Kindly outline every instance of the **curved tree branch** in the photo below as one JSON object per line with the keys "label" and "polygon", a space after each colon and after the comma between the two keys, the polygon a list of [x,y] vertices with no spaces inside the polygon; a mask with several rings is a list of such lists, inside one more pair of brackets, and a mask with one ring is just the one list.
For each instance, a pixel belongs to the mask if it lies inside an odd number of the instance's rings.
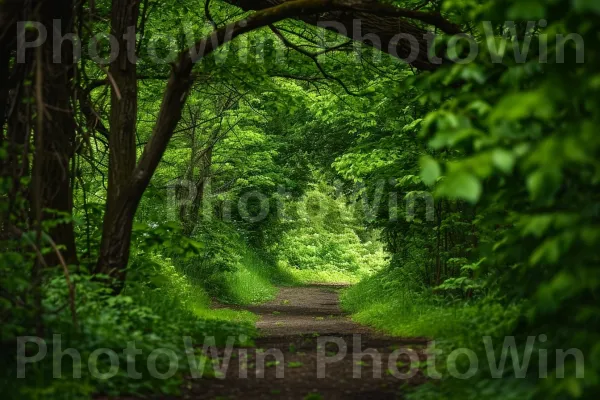
{"label": "curved tree branch", "polygon": [[327,72],[325,70],[319,62],[317,57],[323,52],[315,53],[311,53],[305,50],[291,42],[273,25],[269,25],[269,27],[274,34],[288,47],[311,59],[317,67],[323,76],[328,79],[333,80],[339,84],[344,90],[348,94],[352,96],[360,96],[360,95],[349,90],[349,89],[342,80],[336,77],[331,75]]}
{"label": "curved tree branch", "polygon": [[[321,27],[380,50],[405,61],[413,67],[420,70],[435,70],[442,64],[429,59],[429,51],[432,32],[420,26],[421,23],[430,25],[448,34],[454,34],[461,33],[461,27],[446,19],[439,12],[429,12],[399,8],[391,5],[383,4],[377,0],[332,0],[326,10],[318,14],[302,14],[297,18],[311,25]],[[222,0],[232,5],[240,7],[244,10],[262,10],[286,3],[293,2],[293,0]]]}
{"label": "curved tree branch", "polygon": [[[379,16],[381,8],[368,9],[375,12],[367,14],[362,11],[356,11],[356,7],[370,6],[379,4],[372,1],[334,0],[260,0],[252,4],[266,4],[265,8],[252,14],[243,20],[231,23],[214,30],[212,34],[196,42],[188,50],[181,52],[176,63],[172,66],[171,75],[167,84],[158,116],[150,138],[128,182],[123,185],[109,218],[104,220],[103,243],[95,272],[107,274],[118,277],[122,284],[125,277],[125,270],[128,264],[132,222],[140,201],[154,173],[181,118],[184,106],[194,83],[193,70],[195,63],[240,35],[268,26],[288,18],[297,18],[317,25],[325,17],[354,29],[345,35],[357,40],[354,18],[361,18],[362,28],[365,34],[378,32],[383,34],[382,45],[387,42],[389,51],[402,58],[418,51],[417,58],[410,62],[414,67],[429,70],[437,68],[428,58],[428,45],[424,35],[427,31],[398,17],[392,18]],[[416,48],[411,44],[404,43],[400,44],[397,38],[398,27],[401,33],[410,34],[420,39]],[[423,13],[409,10],[395,10],[395,16],[410,11],[412,15],[421,19],[425,17]],[[129,78],[135,85],[136,75],[132,74]],[[250,2],[230,0],[234,3]],[[439,22],[436,18],[431,17],[433,22]],[[425,13],[429,19],[431,14]]]}

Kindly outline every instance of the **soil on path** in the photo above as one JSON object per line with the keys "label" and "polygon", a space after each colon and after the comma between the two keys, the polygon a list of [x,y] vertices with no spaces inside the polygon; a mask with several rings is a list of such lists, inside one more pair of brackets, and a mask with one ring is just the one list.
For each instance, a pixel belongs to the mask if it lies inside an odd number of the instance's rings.
{"label": "soil on path", "polygon": [[[424,349],[427,343],[425,339],[404,339],[387,337],[355,323],[340,309],[338,296],[339,286],[314,285],[305,287],[282,288],[274,302],[244,308],[261,316],[257,326],[261,335],[256,341],[256,348],[234,350],[225,375],[220,379],[190,380],[184,398],[192,399],[398,399],[406,392],[406,387],[423,383],[426,379],[418,369],[410,370],[411,357],[425,360]],[[318,365],[323,365],[324,377],[318,377]],[[374,357],[360,354],[370,352],[379,354]]]}

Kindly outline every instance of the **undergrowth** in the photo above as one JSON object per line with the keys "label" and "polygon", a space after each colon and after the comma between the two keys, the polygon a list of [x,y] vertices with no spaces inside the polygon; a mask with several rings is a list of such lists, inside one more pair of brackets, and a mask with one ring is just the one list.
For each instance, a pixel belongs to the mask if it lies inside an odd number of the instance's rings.
{"label": "undergrowth", "polygon": [[[490,337],[494,344],[500,343],[513,332],[523,318],[522,313],[524,308],[522,303],[503,303],[498,300],[502,296],[479,293],[469,301],[460,298],[454,299],[450,294],[429,289],[418,285],[411,279],[410,270],[390,267],[372,276],[345,290],[341,297],[342,308],[352,313],[353,320],[395,336],[407,338],[422,337],[430,339],[430,346],[440,352],[435,359],[430,359],[427,363],[435,363],[435,367],[442,377],[441,381],[434,380],[425,385],[419,387],[408,397],[421,400],[426,399],[451,398],[479,399],[482,393],[487,393],[486,398],[493,399],[526,399],[531,393],[531,381],[519,379],[505,379],[499,384],[499,380],[490,378],[486,363],[487,354],[483,340],[484,335]],[[481,368],[477,369],[478,379],[478,388],[464,383],[468,381],[453,378],[448,372],[447,356],[456,349],[469,349],[477,355]],[[468,357],[456,359],[458,371],[468,371],[470,366]]]}
{"label": "undergrowth", "polygon": [[[156,393],[179,394],[183,376],[198,368],[206,359],[191,346],[193,353],[187,353],[185,341],[201,347],[207,337],[214,337],[215,344],[225,344],[231,336],[240,344],[249,345],[254,337],[256,316],[251,313],[225,309],[211,310],[209,297],[203,289],[193,284],[167,260],[157,256],[147,257],[145,264],[152,273],[148,281],[132,281],[119,296],[114,296],[107,286],[81,273],[72,276],[77,292],[75,315],[78,324],[74,327],[72,314],[64,304],[64,293],[68,291],[63,275],[51,278],[44,292],[45,309],[61,311],[53,314],[47,312],[43,322],[47,330],[45,346],[49,355],[39,362],[27,366],[25,380],[15,380],[15,360],[12,354],[3,354],[3,365],[8,368],[8,374],[3,374],[9,397],[29,399],[80,399],[95,393],[110,395]],[[52,352],[72,348],[79,354],[73,359],[70,352],[62,357],[62,379],[52,379],[57,370],[53,363]],[[141,375],[133,380],[129,373],[130,361],[124,351],[131,343],[140,351],[135,359],[135,370]],[[105,349],[118,359],[119,370],[112,376],[109,356],[92,357],[97,349]],[[163,380],[151,373],[149,360],[158,348],[162,354],[155,358],[155,369],[166,376]],[[40,347],[31,341],[26,348],[28,354],[36,354]],[[214,375],[208,362],[202,368],[205,377]],[[81,370],[81,379],[74,371]],[[139,257],[136,262],[143,262],[145,258]],[[103,377],[92,370],[108,375]]]}
{"label": "undergrowth", "polygon": [[356,209],[349,204],[344,196],[336,195],[333,188],[322,182],[313,185],[313,189],[309,191],[299,200],[288,203],[285,212],[284,229],[277,241],[270,246],[269,251],[275,260],[279,270],[287,271],[293,280],[302,283],[355,283],[381,269],[388,261],[377,231],[367,231],[362,224]]}
{"label": "undergrowth", "polygon": [[[74,318],[64,294],[70,292],[63,275],[48,276],[43,295],[45,310],[58,310],[44,313],[45,342],[39,345],[33,341],[26,343],[26,355],[31,356],[45,348],[47,356],[38,362],[26,366],[24,379],[15,379],[17,360],[13,345],[11,353],[2,351],[2,385],[7,398],[38,399],[82,399],[98,393],[113,396],[126,394],[141,395],[148,393],[179,394],[184,376],[195,370],[207,377],[215,376],[210,363],[197,349],[213,336],[216,345],[222,345],[233,338],[237,344],[250,345],[256,335],[255,324],[257,316],[247,311],[212,307],[211,292],[200,283],[199,276],[189,276],[182,271],[176,259],[148,249],[136,248],[130,269],[128,284],[118,296],[114,296],[109,284],[104,283],[101,276],[92,277],[82,269],[71,271],[71,277],[76,293]],[[248,249],[246,254],[240,257],[240,264],[225,273],[224,286],[231,295],[231,302],[246,304],[275,296],[276,290],[265,267]],[[130,361],[124,351],[132,343],[139,352],[135,359],[135,370],[141,375],[133,380],[129,373]],[[93,356],[98,349],[104,349],[118,360],[119,370],[112,376],[110,359],[108,355]],[[57,370],[53,360],[54,351],[62,352],[62,379],[54,379]],[[150,368],[151,354],[155,354],[154,367],[160,375],[152,374]],[[77,353],[75,358],[64,352],[67,348]],[[19,325],[12,328],[19,335]],[[186,340],[194,346],[186,348]],[[159,348],[160,354],[152,353]]]}
{"label": "undergrowth", "polygon": [[219,226],[208,227],[205,231],[199,233],[199,238],[206,246],[199,255],[175,260],[176,269],[192,283],[203,289],[208,297],[227,304],[247,305],[270,301],[277,295],[277,286],[298,284],[295,277],[286,269],[279,266],[266,254],[257,249],[250,246],[231,225],[218,222],[213,222]]}

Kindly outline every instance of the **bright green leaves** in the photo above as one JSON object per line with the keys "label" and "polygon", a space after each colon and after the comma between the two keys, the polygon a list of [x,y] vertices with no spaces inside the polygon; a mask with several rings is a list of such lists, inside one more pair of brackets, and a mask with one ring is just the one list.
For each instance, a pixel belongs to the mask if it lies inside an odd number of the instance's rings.
{"label": "bright green leaves", "polygon": [[473,101],[467,106],[467,110],[470,114],[474,114],[476,116],[480,118],[485,116],[491,110],[491,106],[485,101],[481,99],[478,99]]}
{"label": "bright green leaves", "polygon": [[554,110],[554,104],[549,98],[545,90],[538,90],[534,91],[514,93],[504,96],[500,102],[495,107],[490,116],[490,123],[493,124],[503,121],[518,121],[527,118],[537,118],[543,120],[548,120],[553,116]]}
{"label": "bright green leaves", "polygon": [[559,169],[549,166],[551,167],[536,170],[527,177],[527,187],[532,201],[550,201],[558,189],[562,181],[562,175]]}
{"label": "bright green leaves", "polygon": [[436,160],[429,156],[426,156],[421,158],[420,162],[421,172],[420,176],[422,180],[426,185],[431,186],[434,184],[441,175],[441,168]]}
{"label": "bright green leaves", "polygon": [[485,152],[461,160],[446,163],[446,170],[444,178],[440,179],[442,175],[442,168],[436,160],[429,156],[422,157],[420,162],[422,182],[431,187],[439,181],[436,190],[436,195],[447,198],[463,200],[473,203],[478,202],[483,192],[482,181],[490,177],[496,173],[509,176],[513,171],[517,158],[514,152],[501,148],[497,148],[491,151]]}
{"label": "bright green leaves", "polygon": [[455,131],[444,131],[438,132],[434,138],[429,142],[429,146],[434,149],[451,148],[457,145],[462,142],[469,141],[473,138],[481,136],[482,134],[481,132],[475,129],[470,128],[466,128]]}
{"label": "bright green leaves", "polygon": [[432,133],[440,134],[441,133],[453,133],[472,128],[472,124],[467,116],[449,111],[445,110],[440,110],[429,114],[425,119],[422,126],[422,135],[428,136]]}
{"label": "bright green leaves", "polygon": [[436,191],[437,195],[453,199],[465,200],[473,204],[478,201],[482,193],[482,185],[478,178],[474,175],[465,171],[461,171],[459,172],[448,176],[443,180],[440,183]]}
{"label": "bright green leaves", "polygon": [[423,119],[419,118],[420,119],[417,119],[408,124],[404,125],[402,128],[402,132],[411,132],[416,130],[418,126],[422,123]]}
{"label": "bright green leaves", "polygon": [[356,182],[361,181],[366,177],[381,173],[388,174],[390,178],[400,175],[395,173],[390,173],[402,160],[405,156],[399,149],[405,149],[415,145],[410,140],[410,136],[402,134],[381,138],[361,134],[359,141],[364,143],[346,151],[346,153],[338,157],[331,165],[335,170],[345,178]]}
{"label": "bright green leaves", "polygon": [[[269,248],[280,266],[295,271],[299,270],[308,275],[320,273],[324,280],[328,274],[344,276],[343,280],[348,281],[380,269],[387,263],[382,244],[377,240],[361,241],[361,235],[365,232],[360,228],[362,214],[357,214],[358,209],[363,210],[362,206],[352,207],[347,204],[348,199],[343,197],[334,198],[331,194],[334,188],[321,183],[299,200],[285,202],[286,229]],[[314,275],[310,279],[316,279]]]}
{"label": "bright green leaves", "polygon": [[397,181],[396,187],[402,188],[407,187],[409,187],[414,185],[418,185],[422,183],[424,183],[421,177],[416,175],[412,175],[410,174],[404,176]]}
{"label": "bright green leaves", "polygon": [[[458,113],[445,110],[429,113],[422,125],[421,135],[425,137],[430,137],[428,144],[433,150],[439,150],[449,148],[458,148],[464,144],[476,140],[485,134],[481,131],[473,126],[470,115]],[[481,102],[477,104],[473,104],[474,109],[470,113],[477,114],[484,111],[486,104]]]}
{"label": "bright green leaves", "polygon": [[504,173],[508,174],[512,172],[515,162],[515,157],[512,152],[510,152],[504,149],[495,149],[492,153],[492,159],[494,166]]}

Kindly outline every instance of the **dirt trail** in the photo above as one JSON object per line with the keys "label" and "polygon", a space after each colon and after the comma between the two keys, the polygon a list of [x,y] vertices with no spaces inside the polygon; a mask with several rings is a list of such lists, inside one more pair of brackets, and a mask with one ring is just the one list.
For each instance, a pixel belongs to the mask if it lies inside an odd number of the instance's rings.
{"label": "dirt trail", "polygon": [[318,333],[320,335],[349,335],[370,333],[368,329],[352,322],[349,317],[342,312],[339,306],[338,293],[342,286],[315,286],[304,287],[281,288],[277,298],[273,301],[262,305],[245,308],[261,316],[257,326],[262,336],[270,338],[293,335],[298,335]]}
{"label": "dirt trail", "polygon": [[[353,322],[340,310],[338,295],[340,287],[315,285],[306,287],[282,288],[274,301],[261,305],[244,308],[261,316],[257,326],[261,335],[256,341],[256,349],[235,349],[224,379],[193,380],[184,398],[192,399],[392,399],[401,398],[406,386],[423,383],[424,378],[421,372],[407,379],[393,376],[388,370],[392,366],[396,373],[408,373],[410,361],[408,354],[401,354],[398,359],[388,363],[390,354],[397,350],[412,352],[421,360],[425,359],[423,350],[427,343],[425,339],[410,339],[406,340],[384,336]],[[339,361],[326,363],[324,378],[317,378],[319,356],[323,366],[323,357],[335,357],[340,354]],[[377,350],[382,362],[375,362],[371,356],[353,359],[353,353],[365,352],[367,348]],[[344,358],[334,340],[348,348]],[[279,364],[271,353],[278,353],[280,358]],[[245,352],[248,356],[246,367],[243,361]],[[269,354],[263,363],[260,358],[265,354]],[[277,369],[284,377],[276,378]],[[377,376],[378,365],[381,370],[381,377]],[[360,379],[353,376],[360,371]]]}

